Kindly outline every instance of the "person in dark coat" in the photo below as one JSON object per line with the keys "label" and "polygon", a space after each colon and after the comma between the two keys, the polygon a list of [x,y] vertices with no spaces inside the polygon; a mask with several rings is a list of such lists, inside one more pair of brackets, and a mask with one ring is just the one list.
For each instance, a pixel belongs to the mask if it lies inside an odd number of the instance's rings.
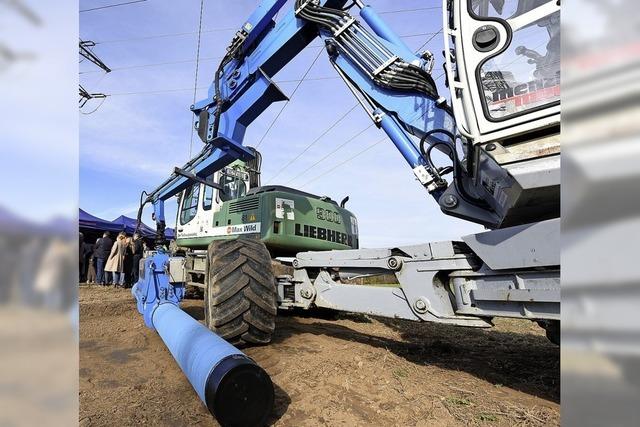
{"label": "person in dark coat", "polygon": [[85,280],[88,282],[89,269],[93,266],[94,274],[93,272],[95,282],[95,263],[93,259],[92,260],[94,249],[94,245],[85,241],[82,245],[83,249],[82,250],[82,255],[84,264],[83,265],[83,272]]}
{"label": "person in dark coat", "polygon": [[105,267],[106,261],[110,255],[113,244],[113,240],[110,238],[110,234],[108,231],[103,234],[103,237],[97,240],[95,247],[94,254],[96,259],[97,279],[97,283],[101,285],[105,285],[111,281],[109,278],[105,277]]}
{"label": "person in dark coat", "polygon": [[131,268],[132,284],[138,283],[139,278],[139,265],[140,261],[143,257],[144,248],[143,247],[143,240],[138,233],[134,233],[133,238],[132,246],[133,250],[132,264]]}
{"label": "person in dark coat", "polygon": [[79,282],[81,283],[85,280],[86,274],[86,269],[84,253],[84,236],[81,231],[79,234],[79,242],[78,246],[79,252],[78,260],[79,264],[78,266],[79,270]]}
{"label": "person in dark coat", "polygon": [[123,273],[125,277],[124,282],[124,287],[130,287],[132,284],[132,276],[133,254],[133,242],[131,237],[127,237],[125,241],[126,245],[125,249],[124,264],[124,271]]}

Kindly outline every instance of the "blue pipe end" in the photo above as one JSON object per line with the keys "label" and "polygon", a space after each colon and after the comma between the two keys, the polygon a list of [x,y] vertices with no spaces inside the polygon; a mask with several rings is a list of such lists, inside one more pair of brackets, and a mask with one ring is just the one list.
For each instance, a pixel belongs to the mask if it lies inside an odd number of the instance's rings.
{"label": "blue pipe end", "polygon": [[219,362],[213,369],[209,375],[205,387],[205,402],[209,410],[222,426],[259,426],[266,425],[274,403],[274,390],[272,382],[268,374],[259,366],[245,355],[231,355]]}

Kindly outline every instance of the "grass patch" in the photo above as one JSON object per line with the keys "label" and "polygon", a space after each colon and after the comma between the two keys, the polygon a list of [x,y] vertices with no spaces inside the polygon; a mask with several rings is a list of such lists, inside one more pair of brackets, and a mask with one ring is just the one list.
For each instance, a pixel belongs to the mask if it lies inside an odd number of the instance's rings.
{"label": "grass patch", "polygon": [[468,399],[464,398],[452,397],[447,397],[445,400],[447,403],[456,406],[468,406],[472,405],[472,402]]}
{"label": "grass patch", "polygon": [[498,417],[496,415],[489,413],[481,413],[476,416],[477,420],[481,421],[482,422],[494,422],[498,421]]}
{"label": "grass patch", "polygon": [[408,376],[408,372],[406,370],[402,369],[397,369],[393,371],[392,374],[396,379],[402,378],[406,378]]}

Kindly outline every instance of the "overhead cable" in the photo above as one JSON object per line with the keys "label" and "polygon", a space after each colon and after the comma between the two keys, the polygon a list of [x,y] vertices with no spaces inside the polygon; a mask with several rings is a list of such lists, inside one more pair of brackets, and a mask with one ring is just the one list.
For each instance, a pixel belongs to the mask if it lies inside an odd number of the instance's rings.
{"label": "overhead cable", "polygon": [[326,135],[333,129],[343,120],[354,110],[359,106],[359,103],[355,103],[351,108],[344,113],[332,124],[310,143],[297,155],[284,165],[269,181],[272,181],[283,172],[287,169],[287,167],[297,160],[322,138]]}
{"label": "overhead cable", "polygon": [[279,111],[276,116],[272,121],[265,132],[262,136],[258,143],[257,143],[255,148],[257,148],[261,145],[265,138],[276,122],[286,107],[290,102],[291,99],[307,76],[310,71],[317,61],[324,48],[320,48],[314,59],[310,65],[305,72],[301,79],[296,86],[289,97],[289,98],[283,106]]}

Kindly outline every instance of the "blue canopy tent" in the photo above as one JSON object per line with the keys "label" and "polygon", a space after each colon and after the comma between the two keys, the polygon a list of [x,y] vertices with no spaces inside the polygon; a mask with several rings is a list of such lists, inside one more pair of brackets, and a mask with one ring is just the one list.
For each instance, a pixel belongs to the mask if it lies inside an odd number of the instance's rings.
{"label": "blue canopy tent", "polygon": [[81,209],[79,209],[79,229],[85,229],[99,231],[104,231],[117,232],[122,231],[122,227],[119,225],[92,215]]}
{"label": "blue canopy tent", "polygon": [[[136,219],[122,215],[112,221],[112,223],[120,225],[127,234],[131,234],[135,231],[137,223]],[[140,223],[139,231],[143,237],[147,238],[151,238],[155,237],[155,230],[143,223]],[[175,231],[168,227],[165,231],[165,237],[170,240],[175,238]]]}
{"label": "blue canopy tent", "polygon": [[[125,233],[129,234],[133,234],[136,228],[137,220],[132,218],[122,215],[112,221],[113,224],[118,224]],[[138,231],[143,237],[148,238],[155,236],[155,231],[143,223],[141,223]]]}
{"label": "blue canopy tent", "polygon": [[[100,232],[109,231],[115,233],[123,231],[129,235],[133,234],[136,228],[137,220],[123,215],[112,221],[105,220],[92,215],[81,209],[79,209],[79,228],[85,231]],[[139,230],[143,238],[155,238],[155,230],[143,223],[141,223]],[[175,230],[171,228],[167,228],[165,231],[166,238],[170,240],[175,239]]]}

